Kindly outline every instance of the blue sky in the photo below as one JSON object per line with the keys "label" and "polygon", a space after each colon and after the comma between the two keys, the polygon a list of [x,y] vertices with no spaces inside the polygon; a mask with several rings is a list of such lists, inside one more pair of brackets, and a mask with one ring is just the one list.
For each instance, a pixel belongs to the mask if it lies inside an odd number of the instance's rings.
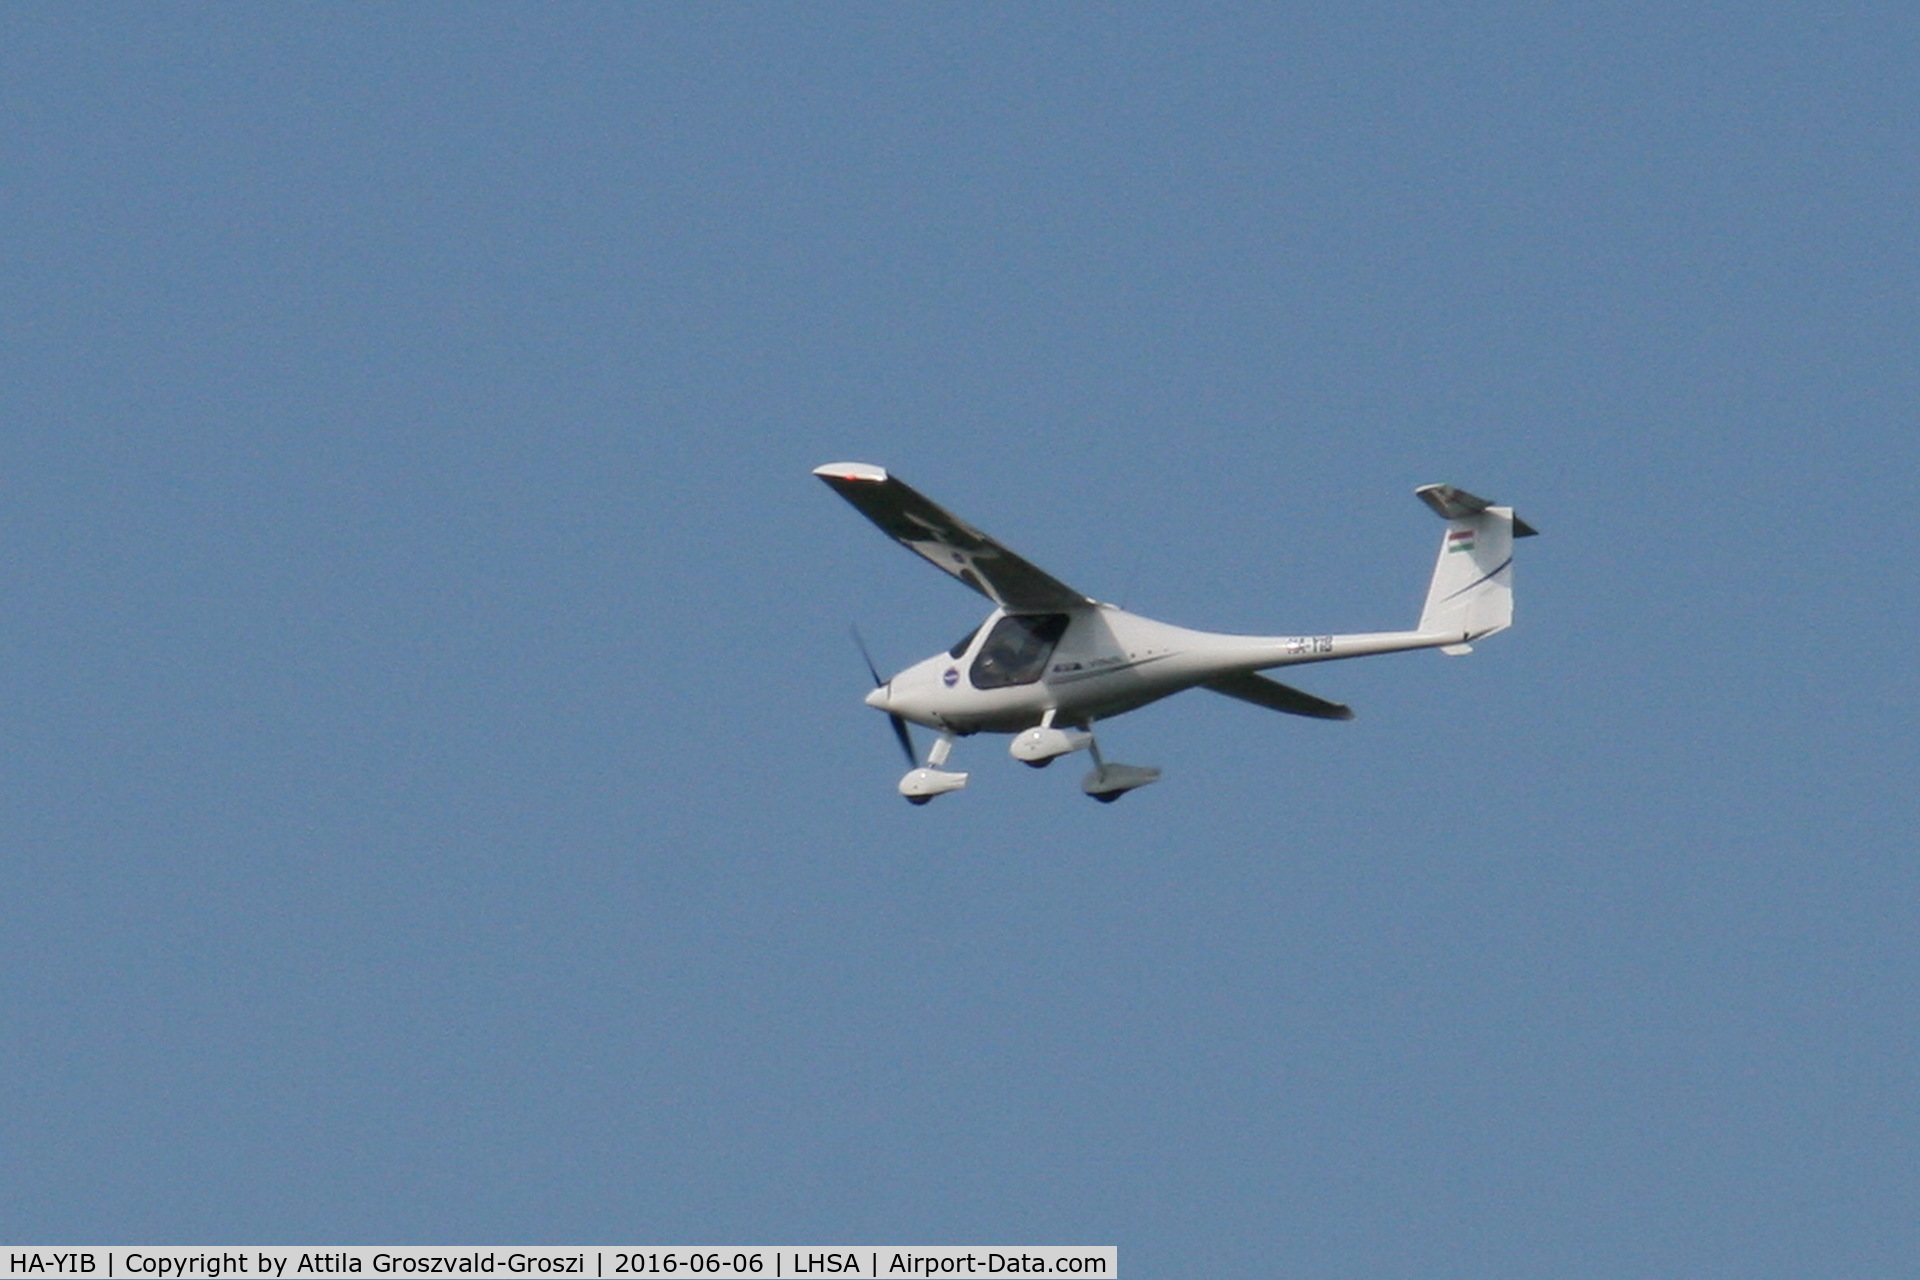
{"label": "blue sky", "polygon": [[[10,7],[0,18],[0,813],[0,1235],[44,1242],[1114,1242],[1134,1276],[1887,1276],[1918,1253],[1914,488],[1920,474],[1916,19],[1906,6],[1563,6]],[[1074,586],[1185,625],[1274,632],[1400,628],[1415,618],[1438,529],[1410,489],[1443,480],[1511,502],[1546,535],[1521,547],[1517,627],[1459,662],[1419,653],[1310,670],[1298,683],[1359,710],[1354,724],[1307,723],[1195,693],[1108,725],[1102,745],[1166,779],[1109,809],[1077,794],[1077,765],[1029,772],[986,737],[959,747],[973,787],[920,811],[893,795],[899,764],[846,626],[898,668],[976,623],[980,602],[888,543],[807,473],[841,458],[881,462]]]}

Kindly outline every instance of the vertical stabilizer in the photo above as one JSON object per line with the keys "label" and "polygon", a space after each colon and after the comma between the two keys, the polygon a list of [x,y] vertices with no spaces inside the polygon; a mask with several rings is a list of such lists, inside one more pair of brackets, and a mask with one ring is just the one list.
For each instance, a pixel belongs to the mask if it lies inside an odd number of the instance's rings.
{"label": "vertical stabilizer", "polygon": [[1415,493],[1448,523],[1418,627],[1425,634],[1459,634],[1460,644],[1445,647],[1444,653],[1468,652],[1467,641],[1496,633],[1511,625],[1513,541],[1536,532],[1507,508],[1492,505],[1489,501],[1446,485],[1426,485]]}

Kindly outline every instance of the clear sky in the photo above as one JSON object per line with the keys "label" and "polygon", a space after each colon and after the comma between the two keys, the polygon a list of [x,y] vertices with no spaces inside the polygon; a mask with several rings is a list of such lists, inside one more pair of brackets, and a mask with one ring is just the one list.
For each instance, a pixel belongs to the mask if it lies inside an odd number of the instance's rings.
{"label": "clear sky", "polygon": [[[1911,5],[6,6],[0,28],[0,1237],[41,1242],[1115,1243],[1133,1276],[1888,1277],[1920,1257],[1920,841],[1914,510],[1920,471],[1920,24]],[[1297,683],[1357,707],[1353,724],[1310,723],[1195,692],[1106,726],[1105,748],[1166,778],[1109,808],[1078,794],[1079,761],[1030,772],[988,737],[960,744],[970,790],[913,810],[847,624],[892,669],[947,645],[985,612],[979,600],[888,542],[807,472],[841,458],[882,463],[1075,587],[1188,626],[1287,633],[1411,626],[1441,528],[1410,491],[1443,480],[1511,503],[1545,535],[1520,547],[1517,627],[1460,661],[1419,653],[1311,669]]]}

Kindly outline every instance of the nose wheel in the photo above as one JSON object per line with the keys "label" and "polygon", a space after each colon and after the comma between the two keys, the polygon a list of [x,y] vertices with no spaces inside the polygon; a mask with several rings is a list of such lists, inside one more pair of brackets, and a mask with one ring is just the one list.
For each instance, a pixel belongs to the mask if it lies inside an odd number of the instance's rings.
{"label": "nose wheel", "polygon": [[969,774],[965,772],[950,772],[943,769],[953,745],[953,734],[947,731],[938,738],[929,752],[926,765],[911,770],[902,777],[898,785],[898,791],[908,802],[917,806],[925,805],[938,795],[960,790],[967,785]]}

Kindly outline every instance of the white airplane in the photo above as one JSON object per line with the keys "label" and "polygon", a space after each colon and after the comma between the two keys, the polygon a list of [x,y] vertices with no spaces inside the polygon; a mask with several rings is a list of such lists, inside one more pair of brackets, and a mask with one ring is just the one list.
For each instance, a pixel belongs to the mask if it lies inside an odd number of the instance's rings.
{"label": "white airplane", "polygon": [[[1537,533],[1509,509],[1444,484],[1426,485],[1414,493],[1448,523],[1419,622],[1414,630],[1343,635],[1242,636],[1189,630],[1143,617],[1075,591],[938,506],[879,466],[845,461],[819,467],[813,472],[888,535],[991,600],[995,607],[982,624],[949,649],[883,680],[867,658],[875,686],[865,703],[887,713],[911,767],[897,788],[914,805],[965,787],[970,775],[945,769],[955,738],[980,732],[1013,733],[1012,757],[1036,768],[1085,748],[1096,763],[1081,784],[1086,794],[1105,803],[1159,778],[1159,769],[1104,761],[1094,736],[1095,723],[1196,686],[1291,715],[1351,720],[1352,710],[1257,674],[1267,669],[1425,648],[1456,656],[1470,651],[1472,642],[1511,626],[1513,539]],[[932,728],[940,734],[923,764],[918,764],[907,721]]]}

